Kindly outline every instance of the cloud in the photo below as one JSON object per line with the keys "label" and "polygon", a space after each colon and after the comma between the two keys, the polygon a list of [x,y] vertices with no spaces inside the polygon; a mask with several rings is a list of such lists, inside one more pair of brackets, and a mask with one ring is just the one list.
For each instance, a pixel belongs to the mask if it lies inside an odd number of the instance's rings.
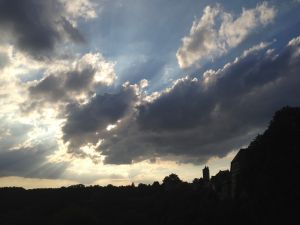
{"label": "cloud", "polygon": [[98,87],[111,85],[116,78],[114,67],[114,63],[106,60],[103,57],[100,53],[87,53],[80,58],[69,62],[68,60],[63,63],[58,63],[51,66],[45,73],[45,77],[40,80],[33,83],[29,88],[29,93],[32,100],[26,103],[24,108],[30,109],[36,105],[42,105],[45,103],[62,103],[79,102],[83,103],[94,95]]}
{"label": "cloud", "polygon": [[102,155],[106,157],[104,162],[114,164],[126,164],[148,159],[163,158],[183,162],[203,163],[213,156],[223,157],[230,151],[245,145],[265,127],[275,111],[286,105],[299,105],[299,90],[300,80],[299,73],[300,69],[299,38],[295,38],[279,53],[273,50],[267,49],[268,44],[262,43],[246,51],[241,56],[217,71],[210,70],[212,81],[208,83],[205,76],[200,79],[185,78],[177,80],[173,86],[158,94],[153,98],[144,97],[143,101],[135,107],[136,111],[125,119],[120,118],[121,122],[107,134],[100,133],[98,138],[102,140],[98,148]]}
{"label": "cloud", "polygon": [[[53,59],[47,62],[40,62],[36,61],[22,53],[10,45],[0,47],[0,51],[7,59],[4,66],[1,71],[0,81],[0,100],[2,104],[0,111],[0,176],[16,176],[42,178],[54,178],[66,176],[66,171],[71,160],[65,150],[61,145],[61,123],[65,119],[66,107],[76,106],[81,107],[82,104],[87,104],[99,89],[105,88],[113,83],[116,78],[114,67],[115,63],[107,60],[99,53],[88,53],[78,57],[78,55],[64,59]],[[50,160],[56,152],[64,150],[63,160],[57,161]],[[21,78],[28,78],[28,75],[33,76],[28,80],[22,81]],[[73,176],[69,172],[67,176]]]}
{"label": "cloud", "polygon": [[65,8],[67,12],[71,19],[72,19],[80,17],[89,20],[89,19],[93,19],[97,17],[97,13],[95,9],[97,6],[95,3],[88,0],[75,0],[71,1],[65,0],[60,0],[65,6]]}
{"label": "cloud", "polygon": [[43,59],[51,57],[51,54],[55,51],[58,44],[66,40],[70,40],[74,42],[83,42],[84,38],[83,37],[75,25],[68,18],[70,16],[64,5],[59,0],[47,0],[43,1],[33,0],[22,1],[18,0],[2,0],[0,3],[0,27],[5,41],[15,45],[21,50],[29,54],[37,59]]}
{"label": "cloud", "polygon": [[[96,95],[89,103],[82,105],[75,104],[68,107],[67,112],[68,117],[66,123],[63,128],[63,134],[64,132],[63,140],[68,143],[68,152],[76,155],[83,156],[87,155],[80,149],[88,144],[92,144],[96,145],[101,139],[101,135],[104,135],[118,125],[111,125],[115,124],[128,113],[133,108],[137,98],[134,86],[125,86],[120,92],[113,94]],[[110,127],[110,129],[106,128]]]}
{"label": "cloud", "polygon": [[0,70],[6,66],[9,62],[9,58],[5,52],[1,52],[0,50]]}
{"label": "cloud", "polygon": [[36,146],[33,148],[24,148],[7,151],[0,151],[0,177],[5,176],[17,176],[39,178],[50,178],[52,179],[60,177],[67,167],[68,163],[51,163],[47,162],[47,156],[54,150],[45,144],[44,145]]}
{"label": "cloud", "polygon": [[266,1],[252,9],[243,9],[243,10],[240,16],[235,18],[232,14],[225,12],[219,5],[215,7],[208,6],[204,9],[202,17],[198,21],[194,21],[190,30],[190,34],[182,39],[182,45],[178,50],[176,55],[178,63],[181,68],[187,68],[198,62],[199,62],[220,56],[227,52],[228,50],[237,46],[242,42],[258,27],[265,26],[273,21],[277,12],[274,7],[270,7]]}
{"label": "cloud", "polygon": [[[1,125],[0,126],[0,177],[5,176],[16,176],[42,178],[57,178],[63,173],[69,162],[49,162],[47,158],[53,151],[57,149],[57,145],[53,137],[47,137],[46,139],[42,136],[47,136],[51,133],[47,131],[45,135],[40,133],[44,133],[39,129],[39,135],[33,124],[23,123],[15,119],[8,119],[10,118],[0,116]],[[49,125],[46,130],[51,130]],[[32,136],[37,139],[38,140],[32,139]]]}

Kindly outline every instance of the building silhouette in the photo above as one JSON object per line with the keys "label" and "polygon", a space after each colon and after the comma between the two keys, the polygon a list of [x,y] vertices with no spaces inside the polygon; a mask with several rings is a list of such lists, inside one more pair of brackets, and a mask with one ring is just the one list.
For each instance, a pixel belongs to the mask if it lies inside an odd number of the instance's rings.
{"label": "building silhouette", "polygon": [[210,181],[212,188],[218,195],[221,199],[224,199],[230,197],[231,191],[231,174],[229,170],[222,171],[220,170],[216,175],[211,177]]}
{"label": "building silhouette", "polygon": [[242,183],[244,183],[243,180],[242,171],[244,171],[248,164],[247,150],[245,149],[240,149],[240,150],[236,156],[234,158],[231,163],[230,174],[231,172],[231,195],[232,197],[236,197],[240,195],[242,191]]}
{"label": "building silhouette", "polygon": [[209,182],[210,178],[209,169],[206,165],[202,171],[203,175],[203,180],[207,182]]}

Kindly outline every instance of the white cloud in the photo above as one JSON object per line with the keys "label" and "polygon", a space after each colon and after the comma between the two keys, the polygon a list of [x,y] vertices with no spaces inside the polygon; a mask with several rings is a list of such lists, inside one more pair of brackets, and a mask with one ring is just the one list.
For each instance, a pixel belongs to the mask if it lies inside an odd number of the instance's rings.
{"label": "white cloud", "polygon": [[61,0],[65,7],[65,9],[70,19],[78,18],[79,17],[83,18],[87,20],[96,18],[97,16],[97,4],[94,3],[89,0],[71,0],[73,1],[65,0]]}
{"label": "white cloud", "polygon": [[223,13],[222,23],[219,32],[219,37],[224,39],[225,44],[227,48],[231,48],[236,46],[242,42],[253,30],[259,26],[263,26],[269,24],[274,18],[276,13],[275,9],[271,7],[269,8],[266,2],[262,3],[264,4],[259,5],[254,9],[247,10],[243,9],[241,16],[234,20],[233,16],[228,13]]}
{"label": "white cloud", "polygon": [[288,46],[296,46],[300,44],[300,36],[299,36],[297,37],[296,37],[289,41]]}
{"label": "white cloud", "polygon": [[272,43],[262,42],[248,49],[243,52],[242,57],[245,57],[252,53],[257,52],[263,49],[264,49],[270,45]]}
{"label": "white cloud", "polygon": [[214,28],[215,22],[215,18],[220,12],[220,8],[214,8],[207,6],[204,10],[204,14],[198,22],[194,21],[190,31],[190,34],[182,39],[182,45],[177,52],[176,56],[180,67],[184,68],[188,67],[197,61],[203,58],[209,54],[221,54],[221,46],[216,46],[218,45],[217,40],[217,34]]}
{"label": "white cloud", "polygon": [[[206,89],[210,87],[210,85],[214,84],[220,76],[230,70],[232,66],[237,65],[243,59],[249,56],[259,52],[265,49],[273,43],[271,42],[262,42],[256,45],[255,45],[248,49],[246,49],[240,57],[236,57],[234,61],[227,63],[221,68],[217,70],[214,70],[210,69],[206,71],[203,73],[202,82],[203,85]],[[266,51],[266,55],[268,55],[271,53],[271,49],[269,49]]]}
{"label": "white cloud", "polygon": [[22,77],[22,74],[26,74],[40,67],[29,58],[23,57],[23,55],[16,52],[13,46],[9,45],[2,45],[0,48],[0,54],[4,55],[6,59],[5,64],[4,62],[1,69],[0,67],[0,102],[1,106],[0,111],[0,118],[3,117],[11,118],[16,120],[16,114],[19,108],[19,104],[25,100],[26,96],[26,89],[20,83],[20,77]]}
{"label": "white cloud", "polygon": [[[276,14],[275,8],[270,6],[265,2],[256,6],[256,8],[250,9],[244,9],[238,18],[233,15],[224,11],[218,4],[216,7],[207,6],[204,10],[203,15],[198,21],[194,21],[190,30],[190,34],[182,39],[182,45],[178,50],[176,55],[177,57],[178,63],[181,68],[185,68],[189,67],[197,62],[220,56],[228,51],[228,50],[237,46],[246,39],[249,34],[259,27],[264,26],[272,22]],[[220,24],[217,23],[217,19],[221,20]]]}

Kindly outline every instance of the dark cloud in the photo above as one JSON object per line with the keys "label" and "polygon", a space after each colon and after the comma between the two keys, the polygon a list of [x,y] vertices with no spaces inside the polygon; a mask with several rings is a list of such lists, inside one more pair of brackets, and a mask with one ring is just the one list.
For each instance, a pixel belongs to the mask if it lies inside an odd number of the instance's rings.
{"label": "dark cloud", "polygon": [[92,68],[85,68],[85,69],[79,72],[80,71],[74,71],[69,73],[66,78],[64,87],[69,90],[80,91],[84,90],[85,88],[90,86],[93,82],[94,76],[96,71]]}
{"label": "dark cloud", "polygon": [[55,141],[48,140],[41,144],[32,143],[28,142],[29,135],[28,137],[29,132],[33,129],[32,125],[25,124],[16,122],[12,123],[8,123],[7,120],[1,120],[0,131],[0,176],[18,176],[34,178],[58,178],[64,171],[69,163],[63,162],[57,163],[48,161],[47,157],[52,154],[58,147]]}
{"label": "dark cloud", "polygon": [[59,106],[63,110],[65,105],[69,103],[83,103],[88,101],[96,92],[106,88],[112,84],[116,77],[114,70],[114,64],[104,59],[100,53],[87,53],[80,58],[76,58],[71,61],[66,60],[71,66],[67,66],[59,63],[55,66],[44,72],[44,77],[37,81],[31,83],[28,89],[30,99],[22,104],[22,108],[24,112],[35,110],[39,107],[45,106],[49,103],[53,106]]}
{"label": "dark cloud", "polygon": [[[138,123],[142,129],[147,129],[155,131],[160,131],[168,129],[173,130],[180,130],[188,128],[192,128],[196,126],[203,120],[207,120],[206,115],[211,109],[213,107],[210,103],[210,95],[205,95],[202,88],[198,82],[191,82],[190,80],[186,80],[181,82],[172,89],[172,91],[161,95],[157,100],[149,104],[144,104],[139,108],[139,112]],[[202,113],[199,115],[199,109],[202,109]],[[185,115],[188,111],[190,116]]]}
{"label": "dark cloud", "polygon": [[47,157],[54,149],[45,144],[29,148],[21,148],[13,150],[5,151],[0,151],[0,176],[19,176],[31,178],[48,178],[50,179],[59,178],[66,168],[69,163],[53,163],[47,162]]}
{"label": "dark cloud", "polygon": [[210,75],[206,74],[200,81],[188,78],[179,80],[171,89],[166,91],[153,101],[142,105],[138,109],[137,116],[132,118],[127,124],[122,124],[108,136],[105,137],[100,149],[106,157],[106,163],[122,164],[157,157],[165,157],[184,162],[202,163],[213,156],[224,156],[231,150],[246,144],[265,127],[275,111],[286,105],[300,105],[299,97],[300,93],[299,87],[300,83],[299,73],[300,69],[300,43],[299,38],[294,40],[279,53],[264,50],[249,52],[218,71],[209,71]]}
{"label": "dark cloud", "polygon": [[9,32],[11,40],[8,41],[15,43],[18,47],[20,49],[39,59],[43,59],[46,57],[50,57],[58,42],[62,40],[67,35],[72,40],[76,42],[82,42],[83,38],[77,29],[64,17],[65,13],[63,5],[57,0],[47,0],[43,1],[35,0],[0,0],[0,27],[3,33]]}
{"label": "dark cloud", "polygon": [[0,151],[3,150],[8,150],[15,147],[20,143],[21,143],[25,142],[28,137],[27,135],[28,133],[32,128],[32,126],[27,124],[19,123],[7,123],[8,118],[3,117],[5,118],[1,118],[0,123],[1,121],[0,130]]}
{"label": "dark cloud", "polygon": [[63,17],[61,19],[62,28],[63,27],[70,39],[76,42],[84,42],[85,40],[81,33],[80,34],[79,30],[74,27],[70,22],[70,21]]}
{"label": "dark cloud", "polygon": [[36,85],[29,88],[30,95],[34,97],[37,97],[45,99],[51,102],[55,102],[59,100],[63,99],[67,96],[66,95],[65,91],[62,85],[63,83],[63,78],[59,76],[51,75],[49,75],[36,84]]}
{"label": "dark cloud", "polygon": [[41,80],[35,85],[29,88],[30,96],[37,99],[41,99],[44,102],[49,102],[68,101],[77,94],[83,93],[87,93],[92,92],[93,87],[93,81],[95,73],[94,69],[88,67],[81,71],[77,71],[75,70],[63,73],[53,74],[47,76]]}
{"label": "dark cloud", "polygon": [[9,65],[9,56],[8,58],[7,54],[0,52],[0,70],[6,66],[7,66],[8,63]]}
{"label": "dark cloud", "polygon": [[[228,64],[223,68],[217,71],[206,71],[204,79],[194,80],[189,78],[180,80],[169,90],[164,92],[156,99],[149,103],[144,103],[133,109],[135,99],[134,94],[129,94],[123,90],[116,94],[98,95],[85,105],[71,104],[67,110],[67,120],[63,130],[65,142],[69,142],[69,152],[80,153],[80,147],[89,143],[94,144],[103,139],[99,149],[106,158],[106,163],[130,163],[135,160],[157,157],[173,157],[185,161],[203,162],[212,156],[223,156],[230,150],[246,144],[256,135],[258,131],[264,128],[271,117],[273,112],[285,105],[298,105],[300,101],[298,97],[300,91],[299,86],[300,79],[298,75],[299,71],[299,42],[278,51],[273,52],[264,50],[247,54]],[[41,101],[68,101],[69,97],[83,90],[91,91],[90,87],[93,70],[88,69],[83,72],[74,71],[72,76],[65,74],[52,74],[40,81],[37,85],[30,88],[30,93],[33,98],[40,97]],[[111,50],[122,44],[128,40],[123,35],[112,35],[119,40],[111,42],[112,39],[108,38],[109,42],[114,44]],[[107,125],[116,123],[118,119],[122,121],[112,131],[106,132]],[[137,70],[132,74],[139,74],[142,69],[136,66]],[[143,65],[149,72],[150,68],[144,66],[149,62]],[[77,33],[70,29],[70,34]],[[111,32],[103,32],[104,36]],[[65,23],[65,30],[69,24]],[[157,61],[148,63],[153,65]],[[108,44],[104,46],[112,46]]]}
{"label": "dark cloud", "polygon": [[101,137],[101,133],[105,133],[106,129],[109,124],[114,124],[123,117],[132,109],[133,105],[136,100],[136,94],[134,88],[130,87],[124,87],[119,93],[113,94],[96,95],[89,103],[83,105],[73,104],[69,105],[67,112],[68,116],[67,121],[63,128],[64,135],[63,138],[65,142],[69,142],[69,152],[79,154],[79,155],[83,154],[79,148],[89,143],[95,144],[99,141],[99,137]]}

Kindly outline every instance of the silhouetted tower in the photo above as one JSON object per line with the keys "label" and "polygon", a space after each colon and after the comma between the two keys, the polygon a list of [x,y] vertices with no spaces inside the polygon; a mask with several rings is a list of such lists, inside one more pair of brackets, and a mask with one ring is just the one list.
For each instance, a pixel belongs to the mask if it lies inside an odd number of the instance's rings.
{"label": "silhouetted tower", "polygon": [[210,180],[209,169],[206,165],[203,170],[203,180],[205,181],[209,181]]}

